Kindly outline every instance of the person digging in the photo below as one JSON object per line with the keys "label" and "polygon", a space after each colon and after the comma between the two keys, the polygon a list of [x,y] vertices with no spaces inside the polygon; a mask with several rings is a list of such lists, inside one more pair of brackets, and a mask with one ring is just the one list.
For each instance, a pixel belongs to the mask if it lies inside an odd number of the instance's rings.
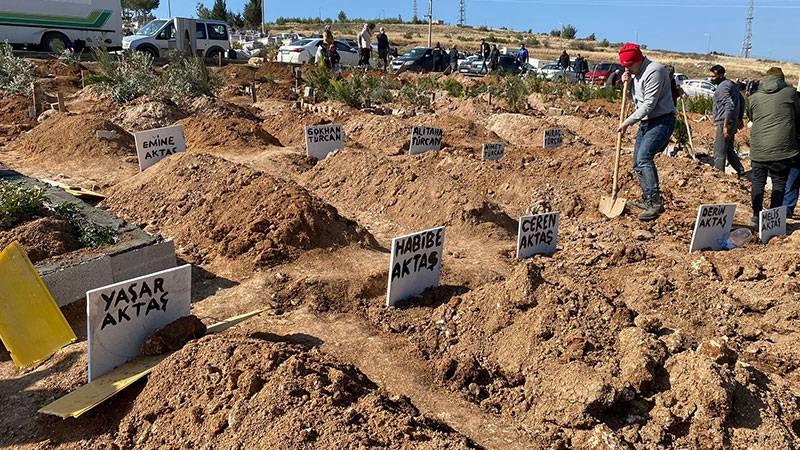
{"label": "person digging", "polygon": [[635,44],[627,43],[619,51],[620,64],[626,69],[622,79],[624,83],[630,83],[631,98],[636,108],[634,112],[624,120],[617,132],[624,134],[631,125],[639,123],[633,154],[633,168],[637,174],[642,192],[642,201],[629,201],[629,205],[642,210],[638,216],[639,221],[648,221],[655,220],[665,211],[660,192],[658,175],[654,160],[655,156],[666,148],[675,126],[675,107],[672,97],[671,85],[667,69],[662,65],[650,60],[643,55],[639,46]]}

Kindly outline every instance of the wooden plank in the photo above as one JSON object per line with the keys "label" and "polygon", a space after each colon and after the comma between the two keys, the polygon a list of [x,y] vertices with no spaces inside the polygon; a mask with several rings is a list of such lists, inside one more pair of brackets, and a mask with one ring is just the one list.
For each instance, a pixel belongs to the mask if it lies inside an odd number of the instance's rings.
{"label": "wooden plank", "polygon": [[[164,355],[141,357],[123,365],[66,395],[39,409],[38,413],[54,415],[63,418],[76,418],[102,403],[149,374],[158,364],[173,353],[169,353]],[[264,309],[233,317],[208,327],[208,334],[219,333],[261,313]]]}

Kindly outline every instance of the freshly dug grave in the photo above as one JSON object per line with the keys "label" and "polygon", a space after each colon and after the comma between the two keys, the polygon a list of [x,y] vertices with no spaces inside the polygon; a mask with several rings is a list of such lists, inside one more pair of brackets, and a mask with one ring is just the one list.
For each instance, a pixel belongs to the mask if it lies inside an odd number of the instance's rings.
{"label": "freshly dug grave", "polygon": [[172,125],[177,121],[186,117],[186,115],[174,102],[165,99],[151,98],[140,98],[129,104],[124,105],[115,115],[113,121],[132,133],[145,130],[164,127]]}
{"label": "freshly dug grave", "polygon": [[198,97],[187,103],[182,106],[188,115],[199,118],[210,118],[214,119],[231,118],[239,118],[256,121],[260,120],[253,109],[235,104],[221,99],[204,96]]}
{"label": "freshly dug grave", "polygon": [[448,147],[464,149],[470,149],[481,148],[482,143],[494,143],[499,142],[499,136],[493,131],[489,130],[483,125],[473,121],[474,118],[465,118],[458,115],[443,113],[436,113],[417,116],[406,120],[409,125],[418,125],[442,128],[444,132],[443,147]]}
{"label": "freshly dug grave", "polygon": [[199,150],[211,153],[240,153],[248,151],[258,151],[270,146],[281,145],[278,140],[260,127],[256,121],[237,117],[223,118],[206,118],[191,117],[179,120],[176,124],[183,125],[187,147],[192,150]]}
{"label": "freshly dug grave", "polygon": [[411,127],[401,119],[394,116],[381,116],[357,112],[347,116],[343,125],[346,138],[345,145],[375,150],[380,150],[389,155],[407,153],[411,132]]}
{"label": "freshly dug grave", "polygon": [[[133,175],[138,169],[133,136],[115,124],[91,114],[72,115],[57,113],[28,133],[21,136],[8,145],[0,155],[4,160],[8,157],[10,166],[15,167],[14,158],[21,160],[23,172],[36,172],[36,175],[51,178],[59,174],[85,179],[96,188],[101,189]],[[102,135],[111,132],[111,137]]]}
{"label": "freshly dug grave", "polygon": [[[339,247],[355,244],[372,245],[374,241],[370,234],[351,221],[340,216],[335,209],[292,182],[275,178],[242,165],[209,155],[197,153],[182,153],[166,159],[155,166],[115,187],[103,204],[119,216],[175,239],[179,249],[196,263],[235,261],[230,268],[235,272],[248,272],[293,258],[304,249]],[[157,186],[158,195],[151,195]]]}
{"label": "freshly dug grave", "polygon": [[43,217],[18,225],[13,228],[5,230],[0,227],[0,249],[17,240],[23,247],[32,263],[36,263],[43,260],[68,253],[80,249],[81,245],[78,239],[78,230],[66,220],[52,217]]}
{"label": "freshly dug grave", "polygon": [[28,108],[33,105],[30,97],[19,95],[4,95],[0,97],[0,144],[4,143],[7,139],[13,138],[25,131],[29,130],[36,125],[36,121],[28,113]]}
{"label": "freshly dug grave", "polygon": [[291,343],[303,340],[302,336],[279,336],[266,333],[254,333],[250,335],[226,335],[210,336],[191,343],[159,365],[150,375],[147,384],[119,425],[115,443],[122,448],[204,447],[225,448],[390,448],[458,449],[478,448],[473,442],[440,422],[424,416],[406,397],[391,398],[355,367],[340,363],[306,343]]}
{"label": "freshly dug grave", "polygon": [[263,118],[262,127],[270,134],[278,139],[281,145],[289,147],[305,147],[305,134],[304,127],[332,122],[334,118],[306,111],[299,111],[291,108],[287,105],[267,111],[262,114]]}

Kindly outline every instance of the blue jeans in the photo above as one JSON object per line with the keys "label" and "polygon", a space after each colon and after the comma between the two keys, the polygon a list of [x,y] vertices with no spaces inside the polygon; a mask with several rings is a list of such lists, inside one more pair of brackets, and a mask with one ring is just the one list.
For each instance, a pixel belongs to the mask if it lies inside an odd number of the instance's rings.
{"label": "blue jeans", "polygon": [[800,167],[796,165],[790,168],[786,184],[784,197],[783,198],[783,206],[787,207],[786,212],[787,218],[792,217],[798,200],[798,196],[800,189]]}
{"label": "blue jeans", "polygon": [[659,117],[640,122],[635,144],[633,158],[633,167],[637,174],[644,197],[648,199],[655,195],[660,193],[658,176],[654,160],[655,155],[663,151],[666,147],[674,130],[675,124],[675,114],[666,114]]}

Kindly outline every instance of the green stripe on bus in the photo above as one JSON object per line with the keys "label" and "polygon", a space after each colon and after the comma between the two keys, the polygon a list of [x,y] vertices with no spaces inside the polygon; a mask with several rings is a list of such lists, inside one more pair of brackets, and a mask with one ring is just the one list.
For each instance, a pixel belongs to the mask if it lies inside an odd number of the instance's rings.
{"label": "green stripe on bus", "polygon": [[110,10],[94,10],[87,17],[83,18],[71,16],[53,16],[29,14],[21,14],[0,12],[0,23],[7,23],[23,25],[40,26],[50,26],[54,27],[63,26],[73,26],[93,28],[100,28],[107,22],[112,13]]}

